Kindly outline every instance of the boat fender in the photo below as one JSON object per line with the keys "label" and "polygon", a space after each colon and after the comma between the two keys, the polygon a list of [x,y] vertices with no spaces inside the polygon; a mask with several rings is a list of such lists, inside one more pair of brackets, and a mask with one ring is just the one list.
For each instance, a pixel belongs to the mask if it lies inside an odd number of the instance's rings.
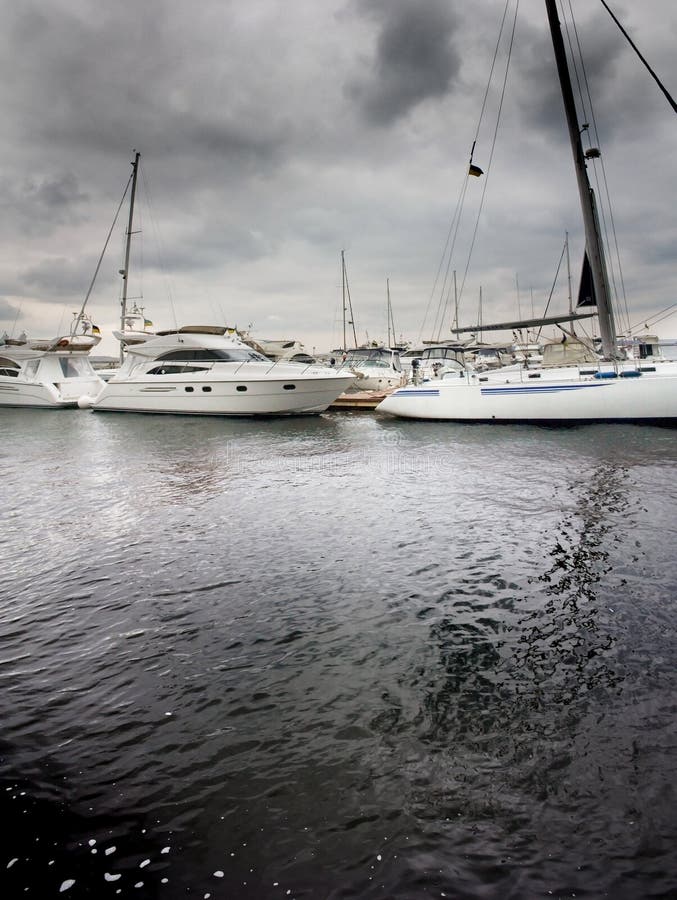
{"label": "boat fender", "polygon": [[614,371],[598,371],[592,376],[596,379],[614,379],[618,377],[617,373]]}
{"label": "boat fender", "polygon": [[85,395],[79,398],[77,404],[79,409],[90,409],[93,404],[93,398],[89,396]]}
{"label": "boat fender", "polygon": [[642,372],[635,370],[627,370],[620,373],[620,378],[636,378],[641,376]]}

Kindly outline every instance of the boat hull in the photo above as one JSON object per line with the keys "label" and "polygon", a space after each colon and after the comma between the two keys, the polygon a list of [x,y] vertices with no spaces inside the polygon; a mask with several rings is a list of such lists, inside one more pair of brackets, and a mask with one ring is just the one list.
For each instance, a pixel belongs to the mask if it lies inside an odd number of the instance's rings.
{"label": "boat hull", "polygon": [[677,371],[663,374],[601,373],[577,378],[543,374],[531,381],[515,375],[501,377],[498,373],[484,379],[474,376],[463,375],[406,387],[394,392],[377,407],[378,411],[404,418],[439,420],[475,423],[528,423],[546,425],[613,422],[655,424],[677,426]]}
{"label": "boat hull", "polygon": [[148,376],[127,382],[113,379],[106,384],[101,393],[90,405],[95,411],[157,413],[212,416],[260,416],[317,414],[325,410],[351,384],[352,376],[343,377],[332,374],[325,378],[307,378],[288,376],[283,379],[230,379],[226,380],[198,379],[194,377]]}
{"label": "boat hull", "polygon": [[65,379],[63,383],[53,383],[0,376],[0,407],[27,408],[76,408],[80,398],[84,395],[96,393],[101,387],[102,382],[98,379],[80,378]]}

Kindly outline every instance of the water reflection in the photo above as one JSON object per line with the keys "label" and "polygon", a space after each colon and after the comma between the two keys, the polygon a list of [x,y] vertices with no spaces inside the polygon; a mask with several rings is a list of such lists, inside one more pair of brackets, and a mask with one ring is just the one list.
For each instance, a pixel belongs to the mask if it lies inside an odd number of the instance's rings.
{"label": "water reflection", "polygon": [[624,677],[618,669],[613,651],[615,640],[607,613],[613,609],[605,606],[625,584],[625,579],[613,579],[612,548],[621,544],[632,527],[628,514],[628,472],[624,467],[602,465],[593,471],[585,483],[571,486],[573,505],[566,513],[549,554],[552,565],[542,574],[534,577],[533,582],[542,585],[545,602],[524,618],[520,624],[519,645],[513,657],[513,665],[522,671],[535,700],[566,704],[581,698],[590,690],[615,689]]}
{"label": "water reflection", "polygon": [[526,579],[535,589],[527,594],[495,577],[475,585],[475,598],[469,597],[468,583],[446,594],[453,606],[429,627],[430,647],[435,648],[436,664],[423,670],[413,680],[424,693],[420,721],[422,740],[441,745],[454,738],[473,744],[479,736],[512,731],[514,739],[545,727],[551,733],[562,724],[554,713],[582,716],[589,692],[617,691],[625,674],[617,658],[612,604],[626,581],[613,575],[615,556],[632,527],[627,500],[628,472],[622,467],[604,464],[594,469],[584,481],[578,479],[565,488],[564,515],[546,553],[547,569]]}

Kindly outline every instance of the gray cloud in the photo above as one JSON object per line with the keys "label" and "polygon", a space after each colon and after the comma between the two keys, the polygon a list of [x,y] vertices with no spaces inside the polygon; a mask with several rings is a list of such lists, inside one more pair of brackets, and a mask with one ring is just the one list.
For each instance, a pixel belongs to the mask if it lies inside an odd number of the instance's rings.
{"label": "gray cloud", "polygon": [[[384,319],[385,278],[389,276],[399,329],[416,338],[467,165],[503,8],[497,0],[463,4],[454,0],[308,0],[204,1],[191,5],[159,0],[102,4],[86,0],[0,2],[0,98],[4,122],[0,138],[0,226],[2,238],[0,329],[21,305],[26,321],[40,310],[53,318],[59,306],[82,299],[129,173],[132,147],[143,153],[132,275],[154,321],[170,324],[167,294],[173,292],[179,320],[185,303],[193,320],[209,320],[221,304],[231,321],[254,321],[289,336],[328,344],[340,298],[339,251],[346,249],[359,324],[372,334]],[[465,293],[470,307],[484,287],[485,317],[513,315],[513,279],[547,293],[565,230],[570,231],[574,272],[581,249],[581,226],[571,159],[542,0],[520,0],[520,19],[490,179],[472,180],[453,266],[463,272],[480,194],[488,186]],[[622,253],[627,248],[626,282],[648,308],[666,306],[673,280],[667,276],[676,243],[669,163],[677,150],[673,114],[606,14],[580,0],[572,0],[586,57]],[[654,0],[653,16],[629,6],[626,23],[642,49],[666,76],[672,61],[677,12],[670,0]],[[123,247],[123,211],[90,302],[98,323],[115,323]],[[498,94],[495,85],[475,156],[481,166],[488,161]]]}
{"label": "gray cloud", "polygon": [[31,177],[11,178],[7,176],[0,178],[0,208],[3,214],[0,229],[5,239],[14,234],[44,235],[50,233],[56,226],[81,221],[83,215],[82,211],[89,198],[86,192],[82,190],[75,175],[69,171],[65,173],[36,174]]}
{"label": "gray cloud", "polygon": [[348,82],[346,89],[349,96],[358,103],[365,118],[379,125],[389,125],[409,112],[425,100],[443,97],[448,92],[460,66],[459,56],[451,41],[455,29],[456,17],[450,4],[435,0],[422,4],[416,0],[361,0],[358,6],[363,15],[376,21],[379,27],[373,59],[367,72]]}
{"label": "gray cloud", "polygon": [[82,302],[90,285],[95,269],[96,264],[94,259],[83,260],[78,258],[75,262],[71,259],[62,257],[47,258],[18,275],[18,283],[26,294],[36,293],[45,298],[46,302],[54,301],[61,303],[64,297],[72,297],[74,302]]}

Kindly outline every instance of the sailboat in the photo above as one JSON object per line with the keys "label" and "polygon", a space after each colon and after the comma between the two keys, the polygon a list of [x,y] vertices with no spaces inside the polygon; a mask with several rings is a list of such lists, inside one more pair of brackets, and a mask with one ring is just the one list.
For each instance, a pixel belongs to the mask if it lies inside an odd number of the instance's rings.
{"label": "sailboat", "polygon": [[[344,251],[341,251],[342,288],[343,310],[343,347],[332,352],[332,356],[340,360],[340,371],[353,373],[354,383],[347,390],[352,393],[379,392],[389,391],[407,382],[399,358],[399,351],[391,346],[391,335],[392,311],[390,303],[389,282],[387,284],[388,346],[370,342],[358,347],[352,304],[348,282]],[[354,347],[349,348],[347,344],[347,327],[348,323],[352,328]]]}
{"label": "sailboat", "polygon": [[535,369],[520,365],[480,373],[469,368],[449,373],[439,381],[407,386],[396,391],[379,404],[377,411],[405,418],[466,422],[555,424],[615,422],[677,426],[677,363],[649,358],[622,359],[619,354],[608,278],[594,195],[588,177],[570,74],[555,0],[545,0],[575,168],[585,233],[586,251],[595,298],[603,353],[573,364],[566,357],[566,342],[561,345],[560,363]]}

